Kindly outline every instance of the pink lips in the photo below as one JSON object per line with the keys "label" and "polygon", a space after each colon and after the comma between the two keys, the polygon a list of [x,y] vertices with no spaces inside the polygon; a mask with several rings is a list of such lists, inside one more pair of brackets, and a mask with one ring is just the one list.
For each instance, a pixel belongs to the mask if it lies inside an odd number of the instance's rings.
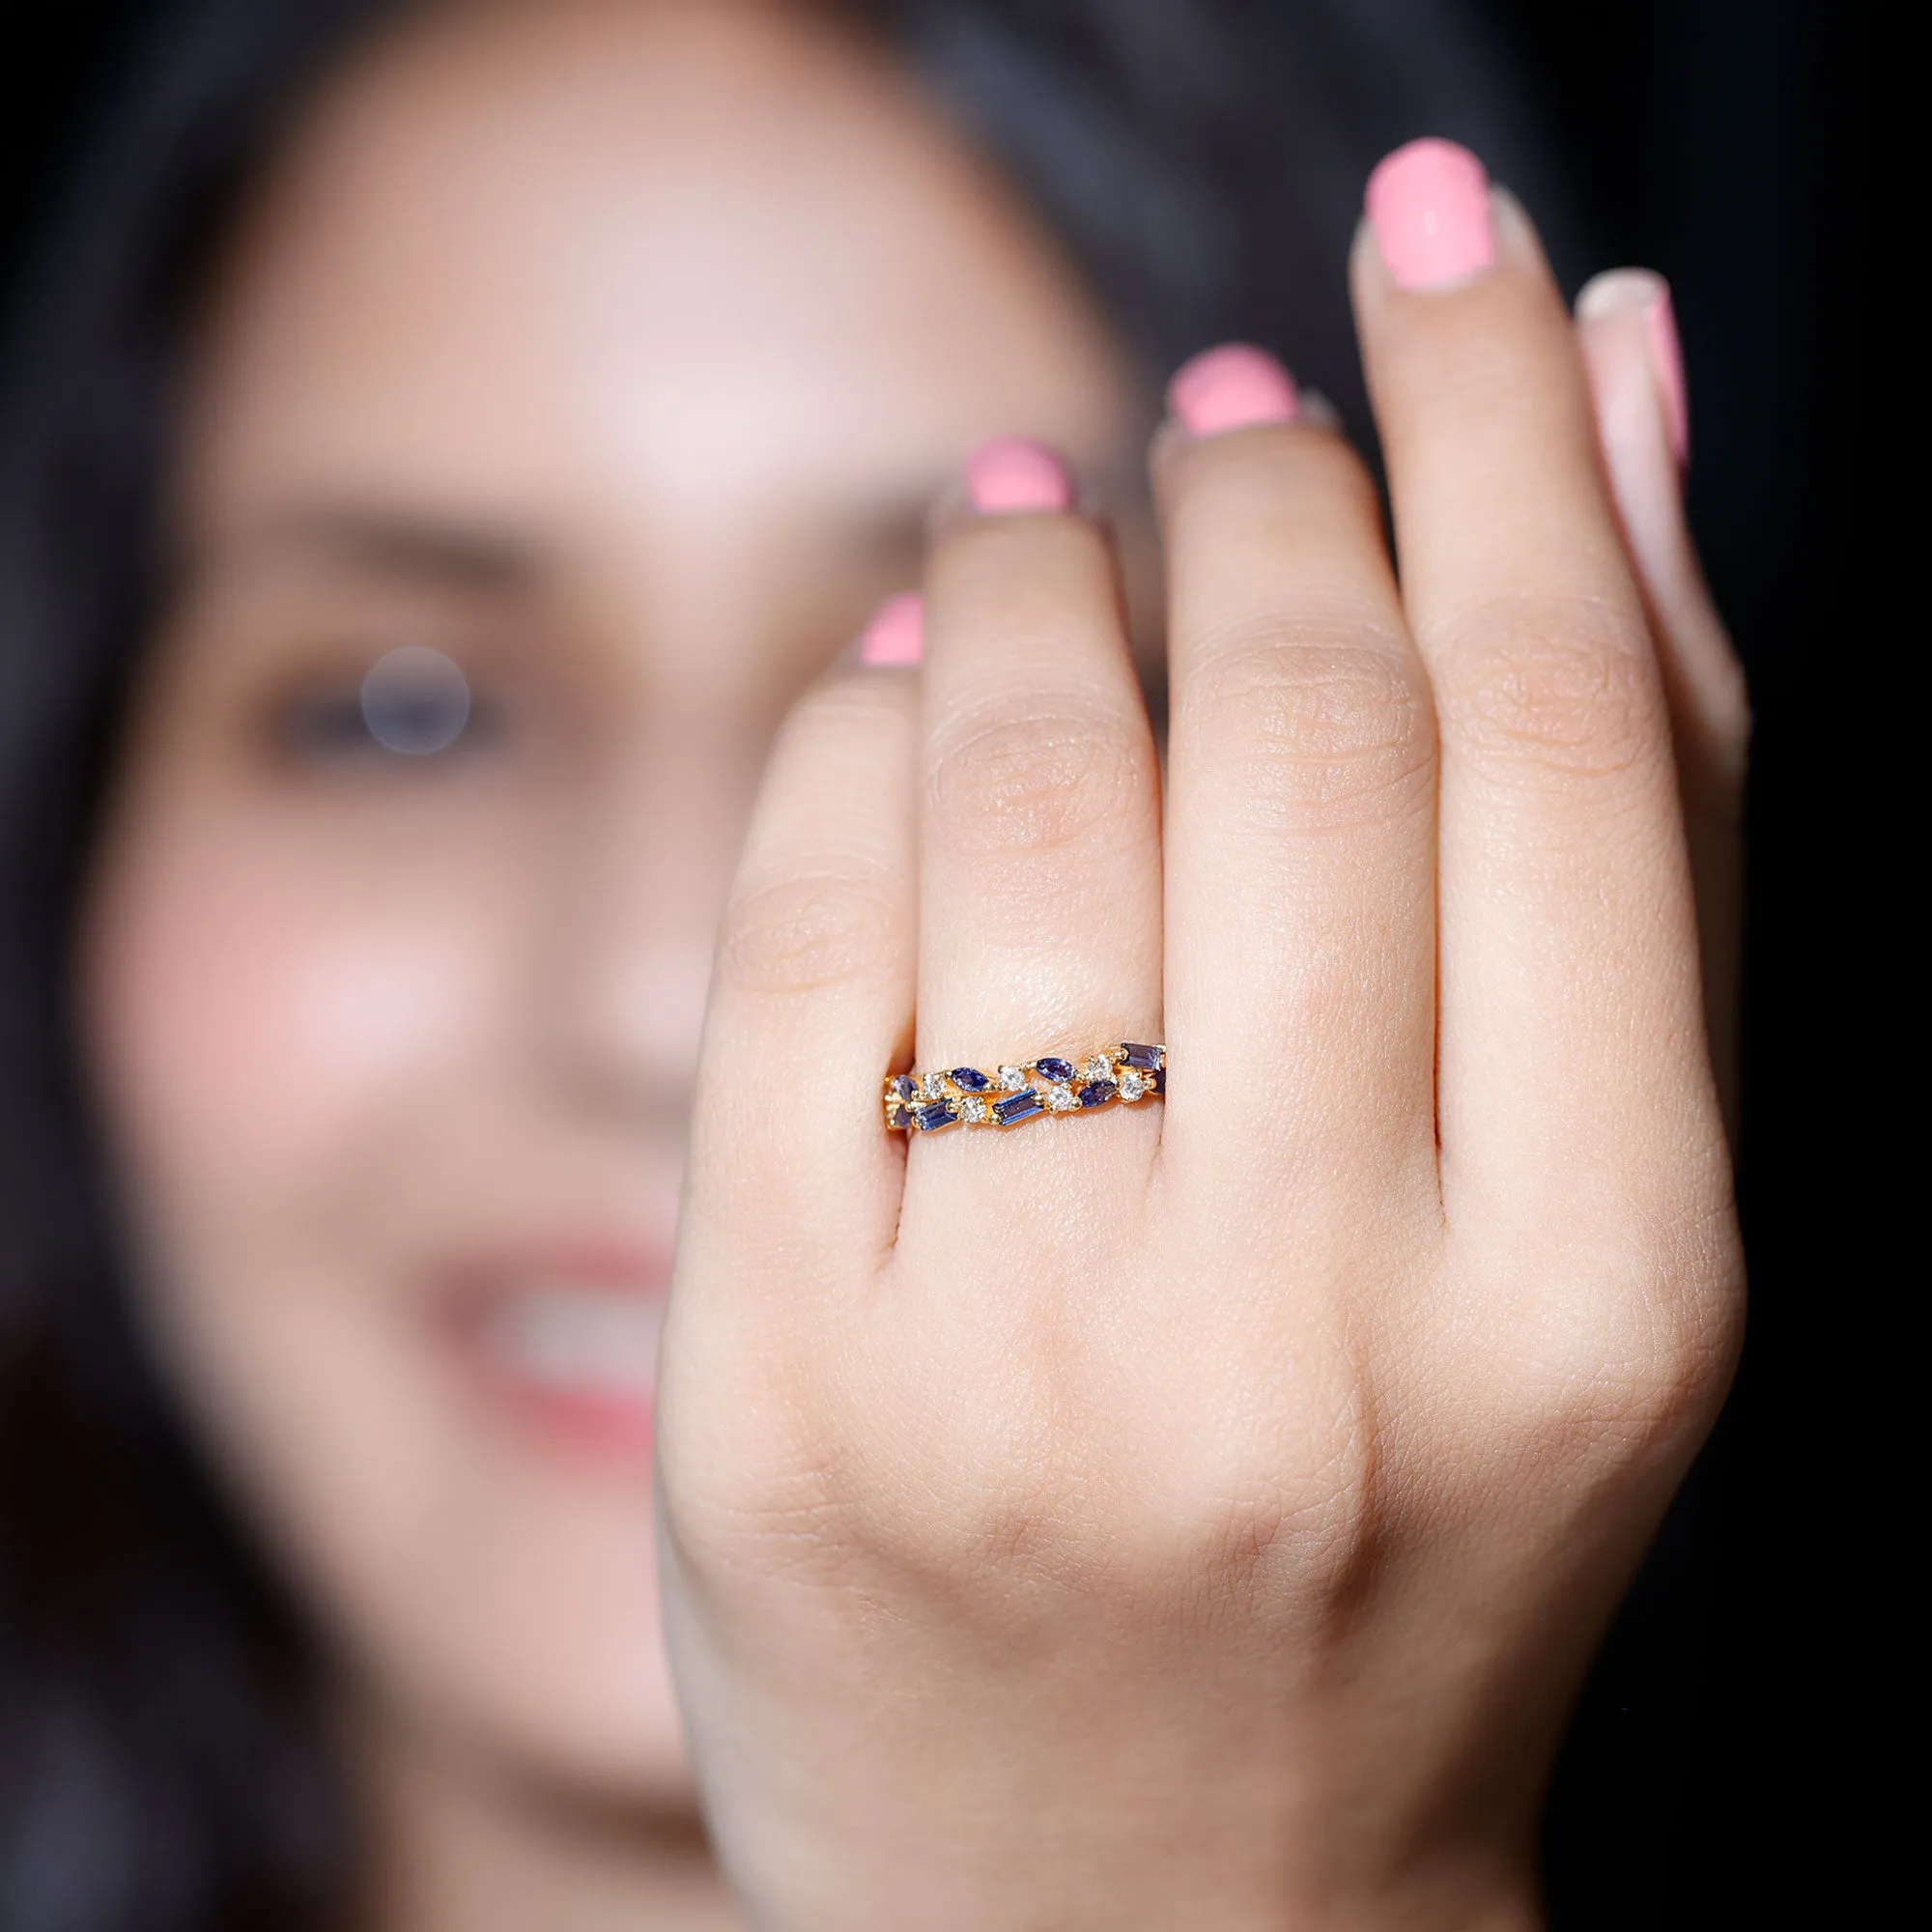
{"label": "pink lips", "polygon": [[665,1253],[603,1244],[572,1244],[473,1262],[451,1272],[444,1331],[467,1379],[498,1414],[543,1442],[630,1463],[647,1462],[653,1437],[658,1343],[669,1282],[669,1257]]}

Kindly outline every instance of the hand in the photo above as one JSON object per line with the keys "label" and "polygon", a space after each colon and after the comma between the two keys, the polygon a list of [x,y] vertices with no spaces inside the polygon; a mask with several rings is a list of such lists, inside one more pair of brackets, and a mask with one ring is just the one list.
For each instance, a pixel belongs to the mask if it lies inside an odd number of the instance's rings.
{"label": "hand", "polygon": [[[1631,560],[1685,559],[1655,370],[1629,302],[1582,324],[1606,403],[1647,372],[1605,477],[1583,356],[1521,211],[1427,148],[1384,170],[1352,265],[1359,322],[1395,503],[1399,584],[1369,478],[1338,434],[1291,412],[1287,381],[1227,352],[1187,371],[1152,459],[1169,565],[1172,724],[1165,803],[1106,541],[1037,474],[1018,510],[955,514],[933,541],[923,670],[847,670],[807,699],[780,742],[726,921],[707,1035],[659,1429],[668,1620],[700,1775],[725,1866],[758,1926],[803,1928],[1517,1926],[1534,1923],[1533,1818],[1567,1708],[1603,1627],[1723,1395],[1739,1332],[1742,1268],[1700,994],[1697,925],[1672,736],[1719,773],[1742,755],[1742,702],[1714,623],[1683,630],[1695,575],[1643,579]],[[1166,1039],[1173,1068],[1166,1101],[902,1140],[881,1129],[882,1073],[1091,1052],[1122,1038]]]}

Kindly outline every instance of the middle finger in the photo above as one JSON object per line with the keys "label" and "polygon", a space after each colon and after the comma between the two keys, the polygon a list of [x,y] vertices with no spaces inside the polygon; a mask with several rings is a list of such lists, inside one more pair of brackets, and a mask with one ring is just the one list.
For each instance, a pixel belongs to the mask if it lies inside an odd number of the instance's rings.
{"label": "middle finger", "polygon": [[[1369,474],[1338,435],[1297,417],[1293,383],[1257,351],[1230,347],[1197,359],[1174,383],[1175,417],[1156,445],[1154,471],[1169,553],[1172,722],[1168,836],[1169,1008],[1177,1064],[1164,1158],[1171,1164],[1205,1151],[1204,1179],[1245,1186],[1258,1162],[1277,1180],[1267,1191],[1305,1235],[1323,1199],[1353,1228],[1363,1199],[1381,1200],[1397,1179],[1434,1190],[1435,735],[1428,680],[1406,626]],[[1233,1151],[1224,1125],[1230,1095],[1244,1098]]]}

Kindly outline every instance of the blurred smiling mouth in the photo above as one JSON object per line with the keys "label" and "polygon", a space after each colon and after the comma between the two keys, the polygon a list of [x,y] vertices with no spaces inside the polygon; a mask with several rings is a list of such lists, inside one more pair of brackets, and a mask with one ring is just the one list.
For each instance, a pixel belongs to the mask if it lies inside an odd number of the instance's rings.
{"label": "blurred smiling mouth", "polygon": [[525,1428],[556,1441],[635,1460],[649,1453],[668,1269],[641,1264],[601,1262],[592,1268],[492,1269],[487,1280],[472,1280],[459,1297],[451,1333],[470,1378],[500,1410]]}

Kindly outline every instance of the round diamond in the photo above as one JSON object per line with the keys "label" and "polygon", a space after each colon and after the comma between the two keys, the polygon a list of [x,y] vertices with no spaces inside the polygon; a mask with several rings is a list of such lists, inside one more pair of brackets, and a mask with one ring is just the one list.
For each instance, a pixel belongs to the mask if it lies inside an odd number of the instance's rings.
{"label": "round diamond", "polygon": [[945,1097],[947,1092],[943,1075],[937,1072],[929,1072],[923,1077],[923,1091],[926,1099],[936,1101]]}
{"label": "round diamond", "polygon": [[983,1098],[974,1094],[964,1095],[959,1104],[960,1117],[968,1123],[981,1123],[987,1119],[989,1111],[988,1104]]}
{"label": "round diamond", "polygon": [[1029,1078],[1025,1067],[1008,1065],[1000,1066],[998,1070],[999,1085],[1005,1092],[1015,1093],[1025,1090],[1029,1084]]}
{"label": "round diamond", "polygon": [[1083,1077],[1089,1080],[1099,1080],[1110,1079],[1113,1074],[1113,1065],[1106,1055],[1094,1055],[1083,1063],[1080,1070]]}
{"label": "round diamond", "polygon": [[1122,1101],[1131,1102],[1140,1099],[1147,1090],[1146,1082],[1139,1073],[1127,1069],[1119,1076],[1117,1084],[1120,1096]]}
{"label": "round diamond", "polygon": [[1080,1102],[1068,1086],[1057,1082],[1046,1089],[1044,1096],[1046,1105],[1050,1111],[1061,1112],[1079,1110]]}

